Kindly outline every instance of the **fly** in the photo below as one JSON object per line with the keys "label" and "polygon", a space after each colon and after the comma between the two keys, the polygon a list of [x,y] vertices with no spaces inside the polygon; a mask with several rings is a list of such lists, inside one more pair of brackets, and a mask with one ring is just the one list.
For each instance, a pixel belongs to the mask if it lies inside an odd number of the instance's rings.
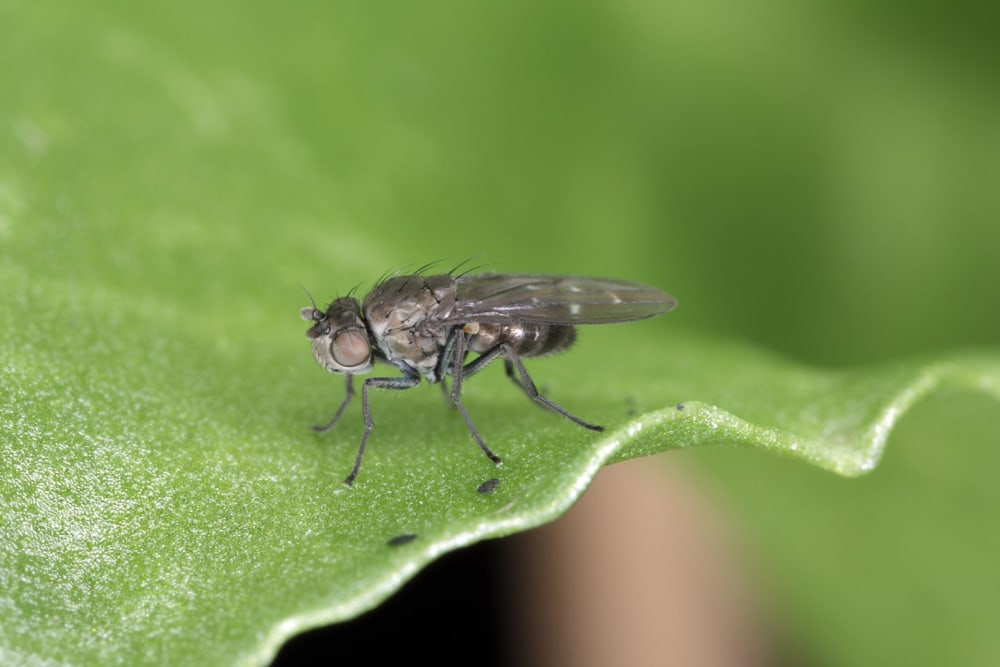
{"label": "fly", "polygon": [[[369,373],[377,361],[396,367],[402,374],[398,377],[369,377],[362,382],[361,393],[365,428],[353,468],[343,483],[350,486],[358,474],[373,425],[368,396],[369,388],[403,390],[418,386],[422,378],[441,385],[446,396],[460,412],[473,439],[489,459],[499,466],[502,460],[488,448],[473,423],[461,399],[463,382],[501,357],[508,377],[534,402],[589,430],[602,431],[604,427],[586,422],[539,393],[521,360],[565,351],[575,342],[575,325],[619,323],[643,319],[668,312],[677,304],[674,298],[658,289],[620,280],[568,276],[485,273],[393,276],[379,282],[360,303],[354,296],[337,298],[322,311],[314,304],[299,311],[302,318],[313,323],[305,334],[312,340],[313,357],[326,370],[346,376],[346,395],[328,423],[313,428],[322,433],[334,427],[355,394],[353,376]],[[450,391],[447,386],[446,377],[453,379]]]}

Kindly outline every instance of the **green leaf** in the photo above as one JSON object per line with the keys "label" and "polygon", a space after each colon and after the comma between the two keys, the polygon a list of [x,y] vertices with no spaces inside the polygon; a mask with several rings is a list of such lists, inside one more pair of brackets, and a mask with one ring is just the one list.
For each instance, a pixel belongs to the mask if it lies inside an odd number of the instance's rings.
{"label": "green leaf", "polygon": [[[2,432],[4,525],[0,569],[7,597],[1,631],[7,658],[95,665],[145,661],[263,664],[291,633],[351,617],[377,604],[429,561],[462,545],[539,525],[556,517],[580,495],[599,468],[610,461],[691,445],[738,444],[782,452],[845,474],[858,474],[873,467],[896,419],[916,400],[940,384],[999,392],[1000,355],[984,354],[839,373],[804,369],[752,348],[671,332],[668,320],[642,325],[587,329],[575,353],[530,365],[536,376],[562,404],[609,427],[596,435],[533,407],[498,371],[467,386],[469,412],[506,463],[498,470],[472,444],[461,420],[434,389],[371,396],[377,425],[362,472],[353,489],[342,486],[362,427],[356,410],[328,436],[315,436],[305,427],[333,410],[342,382],[312,366],[299,322],[286,336],[246,334],[231,340],[212,332],[211,312],[165,317],[146,300],[30,278],[29,267],[4,268],[5,310],[18,325],[4,328]],[[477,494],[477,486],[493,477],[500,481],[493,494]],[[399,547],[387,543],[403,533],[417,536]],[[152,301],[170,301],[167,290]]]}
{"label": "green leaf", "polygon": [[[811,144],[783,135],[812,132],[809,112],[759,95],[751,74],[800,59],[730,47],[680,26],[685,40],[664,39],[639,7],[626,7],[609,22],[601,7],[527,3],[490,9],[399,7],[379,12],[327,5],[294,10],[250,3],[0,2],[0,499],[0,664],[264,664],[291,634],[369,610],[444,551],[551,521],[576,499],[602,464],[675,448],[724,444],[766,449],[851,476],[872,469],[902,412],[939,385],[1000,394],[1000,353],[938,354],[844,372],[805,367],[745,342],[763,339],[799,358],[881,358],[878,353],[995,340],[980,300],[951,298],[992,284],[996,227],[921,203],[925,174],[872,167],[864,151],[837,153],[837,188],[860,193],[832,231],[801,226],[827,213],[827,173],[807,174]],[[436,388],[371,396],[376,426],[355,488],[343,487],[363,428],[356,404],[332,433],[317,437],[307,426],[327,419],[342,397],[343,383],[314,365],[297,311],[306,301],[297,282],[326,299],[402,266],[487,253],[495,270],[572,272],[641,280],[678,294],[680,310],[656,321],[585,329],[572,353],[528,365],[543,391],[567,409],[608,428],[596,435],[533,407],[495,368],[469,383],[465,402],[480,431],[506,464],[497,470],[483,457]],[[992,187],[989,152],[945,154]],[[641,54],[666,42],[675,50],[669,86]],[[936,153],[913,156],[876,131],[884,159],[941,164]],[[906,149],[926,134],[918,118],[890,125]],[[900,177],[906,215],[886,216],[898,192],[884,174]],[[933,105],[945,128],[978,128]],[[899,105],[924,110],[920,81]],[[745,80],[717,91],[705,86],[718,74]],[[881,250],[880,235],[906,246],[897,258]],[[820,89],[818,118],[841,91]],[[926,85],[930,101],[966,99]],[[891,104],[861,89],[856,105]],[[903,221],[895,228],[871,227],[887,217]],[[727,340],[695,332],[733,329]],[[499,484],[490,495],[476,489],[493,477]],[[806,85],[789,70],[788,89]],[[944,241],[969,244],[948,255]],[[927,301],[938,317],[923,320]]]}

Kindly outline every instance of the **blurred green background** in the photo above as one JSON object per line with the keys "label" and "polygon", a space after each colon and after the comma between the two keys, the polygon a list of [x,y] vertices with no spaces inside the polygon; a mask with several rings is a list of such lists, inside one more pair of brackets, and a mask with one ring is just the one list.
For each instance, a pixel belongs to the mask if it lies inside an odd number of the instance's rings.
{"label": "blurred green background", "polygon": [[[129,295],[176,323],[191,308],[207,314],[216,332],[244,331],[263,340],[303,304],[297,281],[325,299],[403,265],[471,257],[494,270],[609,275],[661,285],[680,299],[670,325],[748,340],[809,364],[838,367],[968,346],[995,346],[1000,334],[1000,223],[1000,92],[997,81],[995,17],[973,3],[799,3],[766,1],[425,3],[67,2],[0,0],[0,260],[45,256],[45,270],[33,278]],[[748,451],[685,451],[745,527],[791,635],[809,661],[825,664],[995,664],[1000,658],[1000,575],[993,471],[1000,469],[1000,417],[994,403],[962,395],[938,395],[905,419],[880,468],[855,482]]]}

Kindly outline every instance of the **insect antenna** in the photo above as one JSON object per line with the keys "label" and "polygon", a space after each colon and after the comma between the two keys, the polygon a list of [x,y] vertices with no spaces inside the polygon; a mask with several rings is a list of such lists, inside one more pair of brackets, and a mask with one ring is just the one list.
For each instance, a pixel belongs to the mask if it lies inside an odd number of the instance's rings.
{"label": "insect antenna", "polygon": [[325,313],[318,308],[314,298],[310,291],[305,286],[300,283],[296,283],[306,294],[311,304],[313,313],[312,318],[314,321],[318,322],[325,318]]}
{"label": "insect antenna", "polygon": [[318,310],[317,305],[313,296],[309,290],[305,286],[300,283],[296,283],[305,293],[310,301],[311,305],[312,305],[313,309]]}

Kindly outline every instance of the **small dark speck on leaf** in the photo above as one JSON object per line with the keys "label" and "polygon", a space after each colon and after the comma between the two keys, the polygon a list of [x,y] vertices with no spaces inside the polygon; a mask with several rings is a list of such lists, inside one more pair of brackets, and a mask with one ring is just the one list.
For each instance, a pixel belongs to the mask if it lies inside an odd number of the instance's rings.
{"label": "small dark speck on leaf", "polygon": [[493,478],[484,482],[477,488],[477,492],[481,494],[489,494],[493,492],[497,487],[499,483],[499,479]]}
{"label": "small dark speck on leaf", "polygon": [[679,403],[676,405],[676,409],[679,411],[683,410],[685,406],[684,405],[683,403]]}
{"label": "small dark speck on leaf", "polygon": [[416,539],[417,535],[415,534],[401,534],[390,539],[385,543],[389,546],[398,546],[406,544]]}

